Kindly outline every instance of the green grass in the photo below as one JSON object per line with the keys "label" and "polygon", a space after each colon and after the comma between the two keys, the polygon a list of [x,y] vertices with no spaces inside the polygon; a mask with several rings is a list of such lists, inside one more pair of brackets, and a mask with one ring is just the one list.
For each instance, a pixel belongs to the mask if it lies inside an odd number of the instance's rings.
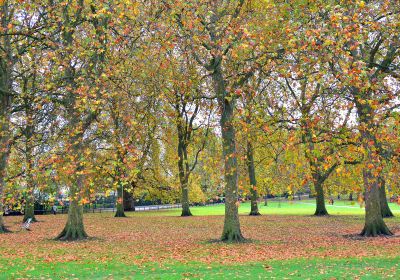
{"label": "green grass", "polygon": [[400,257],[395,258],[333,259],[314,259],[308,260],[300,259],[241,264],[235,265],[188,263],[171,263],[160,266],[154,263],[145,264],[141,266],[121,264],[116,262],[108,263],[85,262],[83,263],[71,262],[48,264],[39,261],[33,262],[22,260],[15,260],[11,263],[0,258],[0,279],[15,279],[19,278],[38,279],[359,279],[398,279]]}
{"label": "green grass", "polygon": [[[259,209],[261,214],[268,215],[310,215],[314,214],[315,208],[315,200],[308,200],[280,201],[269,201],[268,206],[264,206],[264,203],[259,203]],[[360,207],[358,203],[354,201],[353,202],[347,201],[340,201],[336,200],[333,205],[326,204],[329,214],[334,215],[362,215],[365,213],[365,209]],[[225,207],[222,203],[217,205],[215,205],[192,207],[191,210],[192,214],[198,216],[220,215],[224,215]],[[167,210],[141,212],[137,212],[133,215],[167,216],[179,216],[181,211],[180,209],[169,209]],[[239,210],[239,214],[248,214],[250,211],[250,203],[241,203]],[[389,203],[390,207],[395,215],[400,213],[400,206],[394,203]]]}

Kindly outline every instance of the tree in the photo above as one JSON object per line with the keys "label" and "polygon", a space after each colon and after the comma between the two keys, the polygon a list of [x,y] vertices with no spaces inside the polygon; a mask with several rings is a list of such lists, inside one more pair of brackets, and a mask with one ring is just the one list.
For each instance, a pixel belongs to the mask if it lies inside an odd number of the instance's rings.
{"label": "tree", "polygon": [[[16,80],[20,73],[16,65],[22,56],[29,52],[32,47],[35,46],[41,36],[39,32],[42,25],[43,15],[35,5],[31,5],[17,1],[6,0],[0,2],[0,32],[1,36],[0,49],[0,146],[0,197],[2,198],[6,179],[6,172],[8,159],[10,154],[12,145],[15,143],[15,135],[13,134],[11,121],[15,113],[21,110],[15,103],[15,99],[22,91],[15,85],[19,84]],[[2,217],[0,217],[0,233],[5,231]],[[2,199],[0,201],[0,205],[1,213],[3,210]],[[30,23],[28,27],[27,23]]]}
{"label": "tree", "polygon": [[[239,143],[244,141],[244,158],[248,176],[251,209],[249,215],[254,216],[260,215],[258,207],[258,188],[256,176],[255,159],[254,155],[255,151],[255,146],[257,146],[258,127],[256,115],[259,110],[257,110],[257,100],[256,94],[249,85],[249,89],[242,92],[238,92],[242,98],[242,102],[238,105],[238,109],[242,116],[238,121],[238,125],[239,129],[244,135],[239,132]],[[241,140],[241,135],[245,139]]]}
{"label": "tree", "polygon": [[285,91],[284,104],[280,111],[284,112],[281,119],[287,119],[291,130],[294,124],[298,125],[301,141],[306,159],[309,165],[312,180],[316,194],[316,205],[315,216],[329,215],[325,206],[324,183],[338,165],[337,158],[337,145],[333,144],[333,138],[339,138],[346,126],[351,110],[343,115],[347,116],[341,120],[341,111],[339,107],[343,105],[343,99],[336,103],[330,94],[335,85],[330,82],[331,78],[327,70],[325,59],[326,53],[323,45],[318,43],[326,31],[323,27],[324,23],[324,11],[317,12],[317,9],[322,7],[320,2],[316,2],[299,11],[289,12],[288,24],[294,22],[291,26],[287,26],[288,45],[284,54],[284,61],[277,67],[281,87]]}
{"label": "tree", "polygon": [[[236,147],[236,140],[234,124],[235,100],[235,90],[239,89],[252,74],[251,68],[228,78],[228,71],[226,63],[234,61],[238,63],[243,67],[239,60],[235,61],[236,56],[232,55],[233,49],[238,42],[246,37],[246,33],[241,25],[245,16],[244,0],[226,2],[221,0],[209,3],[189,3],[181,2],[175,5],[172,14],[178,26],[178,34],[185,38],[190,47],[191,54],[200,66],[210,73],[212,88],[220,110],[220,125],[223,149],[225,186],[225,214],[224,227],[221,240],[230,242],[234,241],[239,242],[244,240],[240,227],[238,211],[238,170]],[[194,35],[197,33],[202,36]]]}
{"label": "tree", "polygon": [[390,112],[399,106],[396,91],[396,85],[393,85],[394,79],[398,78],[399,48],[399,26],[395,24],[399,19],[399,13],[395,11],[396,1],[363,1],[355,3],[348,3],[337,7],[331,12],[329,24],[331,29],[330,40],[332,51],[330,64],[332,72],[341,85],[343,95],[354,103],[357,110],[358,128],[360,132],[359,140],[364,151],[363,174],[366,205],[365,226],[360,235],[367,236],[392,235],[385,223],[382,216],[379,194],[382,182],[381,175],[384,168],[383,154],[377,133]]}
{"label": "tree", "polygon": [[165,92],[162,98],[166,99],[168,106],[165,110],[165,114],[173,119],[173,124],[176,128],[177,138],[176,142],[178,159],[177,160],[178,174],[181,191],[181,195],[182,211],[181,216],[192,216],[189,206],[189,184],[190,176],[196,167],[200,154],[205,147],[210,127],[210,120],[212,113],[212,108],[207,100],[202,100],[201,96],[204,90],[201,84],[201,78],[195,66],[195,62],[185,49],[180,49],[179,42],[178,38],[173,52],[167,51],[164,64],[168,64],[164,78],[165,80],[159,82],[164,84]]}
{"label": "tree", "polygon": [[[53,32],[53,42],[57,42],[53,52],[48,56],[52,58],[48,75],[49,79],[47,87],[49,91],[52,90],[52,99],[56,101],[58,106],[56,111],[59,121],[59,134],[60,140],[58,149],[63,158],[63,167],[57,171],[61,173],[66,173],[70,175],[67,179],[70,199],[68,213],[68,219],[64,229],[56,238],[60,240],[68,240],[85,239],[87,235],[84,229],[82,204],[85,185],[85,175],[89,172],[84,154],[91,154],[89,145],[94,122],[99,114],[103,98],[106,75],[106,61],[107,27],[109,23],[109,17],[107,13],[108,6],[100,7],[81,0],[76,2],[68,2],[61,5],[56,1],[51,3],[46,7],[52,28],[56,27],[57,32]],[[86,34],[91,34],[88,38]]]}
{"label": "tree", "polygon": [[[14,62],[13,58],[12,41],[11,36],[3,36],[1,43],[0,70],[0,91],[1,95],[0,110],[0,195],[1,197],[0,202],[1,214],[3,211],[2,199],[5,182],[7,162],[10,152],[10,143],[11,139],[10,130],[10,120],[13,94],[12,81],[12,70]],[[10,32],[10,24],[13,18],[12,12],[10,9],[10,4],[7,0],[0,3],[1,7],[1,28],[2,32],[6,33]],[[0,233],[4,232],[5,228],[2,216],[0,214]]]}
{"label": "tree", "polygon": [[102,159],[99,165],[101,175],[110,178],[117,191],[117,209],[115,217],[125,217],[126,203],[127,198],[133,195],[134,188],[137,188],[137,181],[142,177],[144,165],[148,159],[148,155],[150,151],[150,145],[153,141],[156,124],[152,116],[154,105],[154,100],[152,96],[139,97],[141,95],[135,93],[136,88],[132,88],[125,93],[121,93],[116,88],[115,93],[107,95],[104,113],[101,119],[101,131],[99,137],[101,140]]}

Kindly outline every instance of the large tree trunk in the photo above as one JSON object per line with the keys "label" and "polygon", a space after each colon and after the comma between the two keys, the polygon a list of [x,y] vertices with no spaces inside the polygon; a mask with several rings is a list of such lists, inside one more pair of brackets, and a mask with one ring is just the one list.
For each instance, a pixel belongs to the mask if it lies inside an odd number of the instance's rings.
{"label": "large tree trunk", "polygon": [[84,229],[83,218],[83,206],[79,204],[79,202],[75,199],[70,201],[68,213],[68,219],[64,229],[58,236],[56,239],[64,241],[71,241],[85,239],[88,237]]}
{"label": "large tree trunk", "polygon": [[[56,238],[58,240],[63,240],[68,241],[79,240],[84,239],[88,237],[84,229],[83,216],[83,206],[80,201],[82,197],[80,196],[84,189],[84,175],[82,174],[85,167],[80,160],[82,154],[84,150],[84,141],[83,132],[79,132],[68,140],[72,143],[71,153],[75,156],[74,160],[77,166],[73,175],[74,182],[71,184],[69,197],[70,199],[70,203],[68,211],[68,217],[67,222],[63,230]],[[72,118],[72,119],[69,125],[73,128],[77,127],[79,121],[78,117]],[[74,108],[70,108],[70,116],[74,116]],[[86,129],[81,129],[81,131],[85,131]]]}
{"label": "large tree trunk", "polygon": [[249,141],[247,141],[247,161],[249,176],[250,185],[251,201],[251,209],[249,215],[255,216],[260,215],[257,201],[258,197],[255,169],[253,151],[252,143]]}
{"label": "large tree trunk", "polygon": [[185,141],[184,133],[180,116],[177,119],[178,143],[178,164],[179,176],[181,191],[181,197],[182,211],[181,216],[192,216],[189,205],[189,195],[188,184],[189,170],[187,160],[188,160],[187,155],[187,149]]}
{"label": "large tree trunk", "polygon": [[182,198],[182,211],[181,216],[192,216],[192,214],[190,210],[189,199],[189,195],[188,184],[187,182],[182,185],[181,184]]}
{"label": "large tree trunk", "polygon": [[[85,231],[84,227],[83,218],[83,206],[80,202],[81,198],[82,198],[80,194],[84,189],[84,176],[82,173],[84,167],[81,162],[79,162],[80,155],[83,154],[83,133],[78,133],[76,136],[71,138],[70,141],[75,144],[72,148],[73,153],[78,166],[75,170],[74,178],[77,181],[70,188],[70,202],[68,212],[68,217],[67,222],[63,230],[56,238],[57,240],[68,241],[86,239],[88,236]],[[77,119],[76,118],[69,124],[73,127],[76,127],[76,123]]]}
{"label": "large tree trunk", "polygon": [[124,212],[124,188],[121,182],[118,182],[117,193],[116,210],[115,217],[126,217],[125,213]]}
{"label": "large tree trunk", "polygon": [[32,222],[36,222],[37,221],[35,216],[34,213],[34,198],[32,194],[28,194],[28,198],[27,196],[25,203],[24,212],[23,222],[25,222],[29,219],[31,219]]}
{"label": "large tree trunk", "polygon": [[380,201],[381,213],[383,218],[387,218],[394,217],[394,216],[390,208],[389,207],[386,195],[386,187],[385,183],[386,183],[383,177],[379,177],[380,181],[379,194]]}
{"label": "large tree trunk", "polygon": [[366,195],[365,208],[366,212],[365,217],[365,224],[364,228],[360,234],[367,237],[375,237],[381,235],[392,235],[392,234],[386,225],[383,219],[381,211],[380,199],[379,194],[379,185],[378,178],[374,177],[369,168],[365,168],[363,172],[364,181],[365,187],[365,197]]}
{"label": "large tree trunk", "polygon": [[383,219],[381,210],[379,190],[381,182],[379,168],[381,164],[381,159],[379,155],[375,150],[377,147],[377,141],[375,135],[373,134],[376,129],[373,119],[374,117],[374,112],[368,103],[358,101],[359,94],[362,94],[361,98],[364,100],[366,93],[357,93],[355,101],[356,100],[357,111],[359,116],[361,136],[362,138],[362,146],[366,154],[366,159],[364,163],[363,175],[365,194],[365,226],[361,233],[361,235],[368,237],[373,237],[381,235],[392,235],[392,234],[386,225]]}
{"label": "large tree trunk", "polygon": [[71,188],[70,203],[68,211],[68,217],[67,222],[63,230],[56,238],[58,240],[67,241],[71,241],[85,239],[89,236],[85,232],[84,226],[83,219],[83,207],[78,200],[80,199],[79,195],[75,195],[82,189],[83,180],[82,175],[78,175],[77,186]]}
{"label": "large tree trunk", "polygon": [[181,197],[182,211],[181,215],[182,217],[187,216],[192,216],[192,214],[190,210],[189,196],[188,181],[186,176],[185,175],[181,176],[181,172],[179,176],[180,177],[181,193]]}
{"label": "large tree trunk", "polygon": [[124,207],[124,211],[135,211],[135,203],[133,195],[131,192],[127,191],[124,189],[123,201]]}
{"label": "large tree trunk", "polygon": [[235,141],[235,131],[232,123],[233,119],[233,109],[230,103],[226,101],[223,111],[220,124],[221,124],[223,147],[223,156],[225,164],[225,169],[224,173],[225,181],[225,218],[222,236],[222,240],[229,241],[241,241],[244,239],[241,232],[238,210],[238,204],[237,165]]}
{"label": "large tree trunk", "polygon": [[221,71],[222,71],[220,63],[215,68],[212,77],[213,78],[214,88],[217,95],[221,113],[220,123],[222,138],[224,166],[225,192],[225,217],[223,231],[221,239],[224,241],[233,242],[239,242],[244,240],[241,231],[238,210],[238,190],[237,177],[238,177],[236,148],[235,139],[235,132],[233,122],[234,110],[233,97],[227,94],[225,82]]}
{"label": "large tree trunk", "polygon": [[[10,151],[10,133],[9,129],[10,117],[10,109],[12,102],[12,78],[11,74],[13,66],[13,55],[11,45],[11,36],[2,36],[0,46],[2,50],[2,59],[0,59],[0,233],[7,232],[6,228],[4,224],[3,215],[3,194],[5,182],[7,163]],[[0,12],[1,28],[4,33],[7,33],[9,24],[11,19],[10,14],[9,4],[6,0],[0,7]]]}
{"label": "large tree trunk", "polygon": [[319,180],[315,180],[314,183],[315,190],[316,192],[316,210],[314,214],[314,215],[319,216],[324,216],[328,215],[328,213],[326,209],[325,202],[324,192],[322,184]]}

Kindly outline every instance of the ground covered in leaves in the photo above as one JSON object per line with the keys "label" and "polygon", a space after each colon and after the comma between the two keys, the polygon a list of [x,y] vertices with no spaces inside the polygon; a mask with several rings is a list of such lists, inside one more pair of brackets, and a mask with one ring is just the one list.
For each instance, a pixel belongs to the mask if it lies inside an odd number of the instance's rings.
{"label": "ground covered in leaves", "polygon": [[363,216],[359,215],[332,216],[324,217],[281,215],[266,215],[255,217],[241,215],[242,232],[249,241],[242,244],[227,244],[218,242],[223,227],[223,216],[210,216],[178,217],[167,214],[176,212],[163,212],[155,213],[130,213],[128,218],[113,218],[112,213],[92,214],[85,214],[85,224],[87,232],[92,238],[86,241],[74,242],[62,242],[51,240],[63,229],[67,215],[55,215],[39,216],[39,222],[32,224],[31,231],[20,230],[21,217],[6,217],[5,221],[12,233],[0,235],[0,279],[32,278],[57,279],[62,278],[119,279],[123,278],[168,279],[201,279],[248,278],[250,274],[255,278],[314,278],[327,279],[331,277],[348,278],[396,278],[400,270],[398,266],[400,258],[400,218],[387,219],[387,223],[396,236],[389,238],[361,238],[357,236],[363,225]]}

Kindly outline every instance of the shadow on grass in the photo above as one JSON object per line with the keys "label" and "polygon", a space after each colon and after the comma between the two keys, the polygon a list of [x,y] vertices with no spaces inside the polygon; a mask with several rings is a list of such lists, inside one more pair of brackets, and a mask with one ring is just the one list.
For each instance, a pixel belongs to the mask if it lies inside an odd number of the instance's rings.
{"label": "shadow on grass", "polygon": [[44,240],[57,243],[88,243],[96,241],[105,241],[105,239],[104,238],[94,237],[89,237],[81,239],[73,240],[61,240],[56,238],[58,237],[55,237],[51,238],[47,238]]}
{"label": "shadow on grass", "polygon": [[343,238],[351,240],[362,241],[370,240],[383,239],[387,239],[400,238],[400,235],[396,235],[396,234],[391,236],[385,235],[380,235],[376,237],[366,237],[362,235],[359,233],[354,233],[352,234],[348,234],[342,235]]}
{"label": "shadow on grass", "polygon": [[204,244],[259,244],[259,242],[258,240],[248,239],[244,239],[244,240],[239,242],[237,241],[226,241],[219,239],[212,239],[202,242]]}

